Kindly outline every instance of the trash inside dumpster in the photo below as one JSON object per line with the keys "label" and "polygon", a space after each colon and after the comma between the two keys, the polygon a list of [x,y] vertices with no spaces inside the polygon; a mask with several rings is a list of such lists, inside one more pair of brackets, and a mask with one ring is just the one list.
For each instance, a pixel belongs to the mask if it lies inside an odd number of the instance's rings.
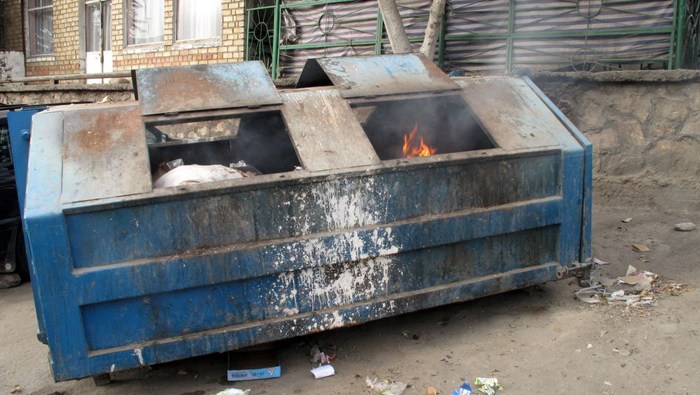
{"label": "trash inside dumpster", "polygon": [[[527,78],[501,77],[449,78],[428,61],[415,54],[309,60],[296,89],[277,90],[259,62],[138,70],[136,74],[138,102],[54,107],[33,116],[25,215],[39,316],[47,337],[54,378],[67,380],[228,350],[355,324],[519,288],[572,275],[585,268],[590,248],[591,145]],[[175,171],[182,172],[165,186],[158,182]]]}

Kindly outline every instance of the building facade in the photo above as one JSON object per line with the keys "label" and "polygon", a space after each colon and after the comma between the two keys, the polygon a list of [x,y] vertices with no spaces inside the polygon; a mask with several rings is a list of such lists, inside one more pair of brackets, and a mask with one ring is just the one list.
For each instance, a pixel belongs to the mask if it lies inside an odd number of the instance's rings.
{"label": "building facade", "polygon": [[22,9],[21,0],[0,0],[0,79],[19,77],[24,76],[24,62],[22,28]]}
{"label": "building facade", "polygon": [[32,76],[125,71],[137,68],[239,61],[244,57],[245,38],[244,1],[239,0],[24,0],[24,41],[26,76]]}

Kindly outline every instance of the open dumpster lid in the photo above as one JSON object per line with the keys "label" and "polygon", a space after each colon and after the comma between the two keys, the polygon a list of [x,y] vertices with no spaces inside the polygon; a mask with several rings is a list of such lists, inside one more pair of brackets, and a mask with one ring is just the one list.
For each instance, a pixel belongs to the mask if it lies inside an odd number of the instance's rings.
{"label": "open dumpster lid", "polygon": [[342,97],[347,98],[386,96],[400,94],[448,91],[461,89],[453,81],[434,64],[421,55],[411,54],[399,54],[362,57],[342,57],[311,59],[307,60],[297,84],[298,88],[318,86],[333,85],[337,87]]}
{"label": "open dumpster lid", "polygon": [[270,77],[261,62],[257,61],[227,64],[207,64],[182,67],[167,67],[135,70],[134,89],[140,103],[143,115],[151,115],[208,110],[213,110],[281,104],[282,100],[278,94]]}

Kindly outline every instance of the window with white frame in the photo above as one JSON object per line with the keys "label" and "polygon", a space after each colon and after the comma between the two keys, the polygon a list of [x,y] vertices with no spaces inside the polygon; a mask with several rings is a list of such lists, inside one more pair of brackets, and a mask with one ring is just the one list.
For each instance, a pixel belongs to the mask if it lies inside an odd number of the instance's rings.
{"label": "window with white frame", "polygon": [[29,56],[36,56],[53,54],[54,50],[53,41],[53,0],[27,0],[27,39]]}
{"label": "window with white frame", "polygon": [[126,27],[127,45],[132,45],[163,42],[164,33],[164,0],[126,0],[127,27]]}
{"label": "window with white frame", "polygon": [[207,39],[221,37],[221,0],[178,0],[177,9],[177,40]]}

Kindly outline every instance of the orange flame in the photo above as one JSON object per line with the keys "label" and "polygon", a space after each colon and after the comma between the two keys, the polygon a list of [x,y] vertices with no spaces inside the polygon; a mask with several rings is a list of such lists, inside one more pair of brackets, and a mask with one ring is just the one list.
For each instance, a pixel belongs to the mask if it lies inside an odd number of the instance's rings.
{"label": "orange flame", "polygon": [[420,136],[420,142],[415,141],[415,138],[418,131],[418,123],[416,123],[409,133],[403,136],[404,143],[403,144],[402,150],[404,157],[409,158],[419,156],[430,156],[436,153],[438,151],[436,149],[432,148],[424,143],[423,136]]}

